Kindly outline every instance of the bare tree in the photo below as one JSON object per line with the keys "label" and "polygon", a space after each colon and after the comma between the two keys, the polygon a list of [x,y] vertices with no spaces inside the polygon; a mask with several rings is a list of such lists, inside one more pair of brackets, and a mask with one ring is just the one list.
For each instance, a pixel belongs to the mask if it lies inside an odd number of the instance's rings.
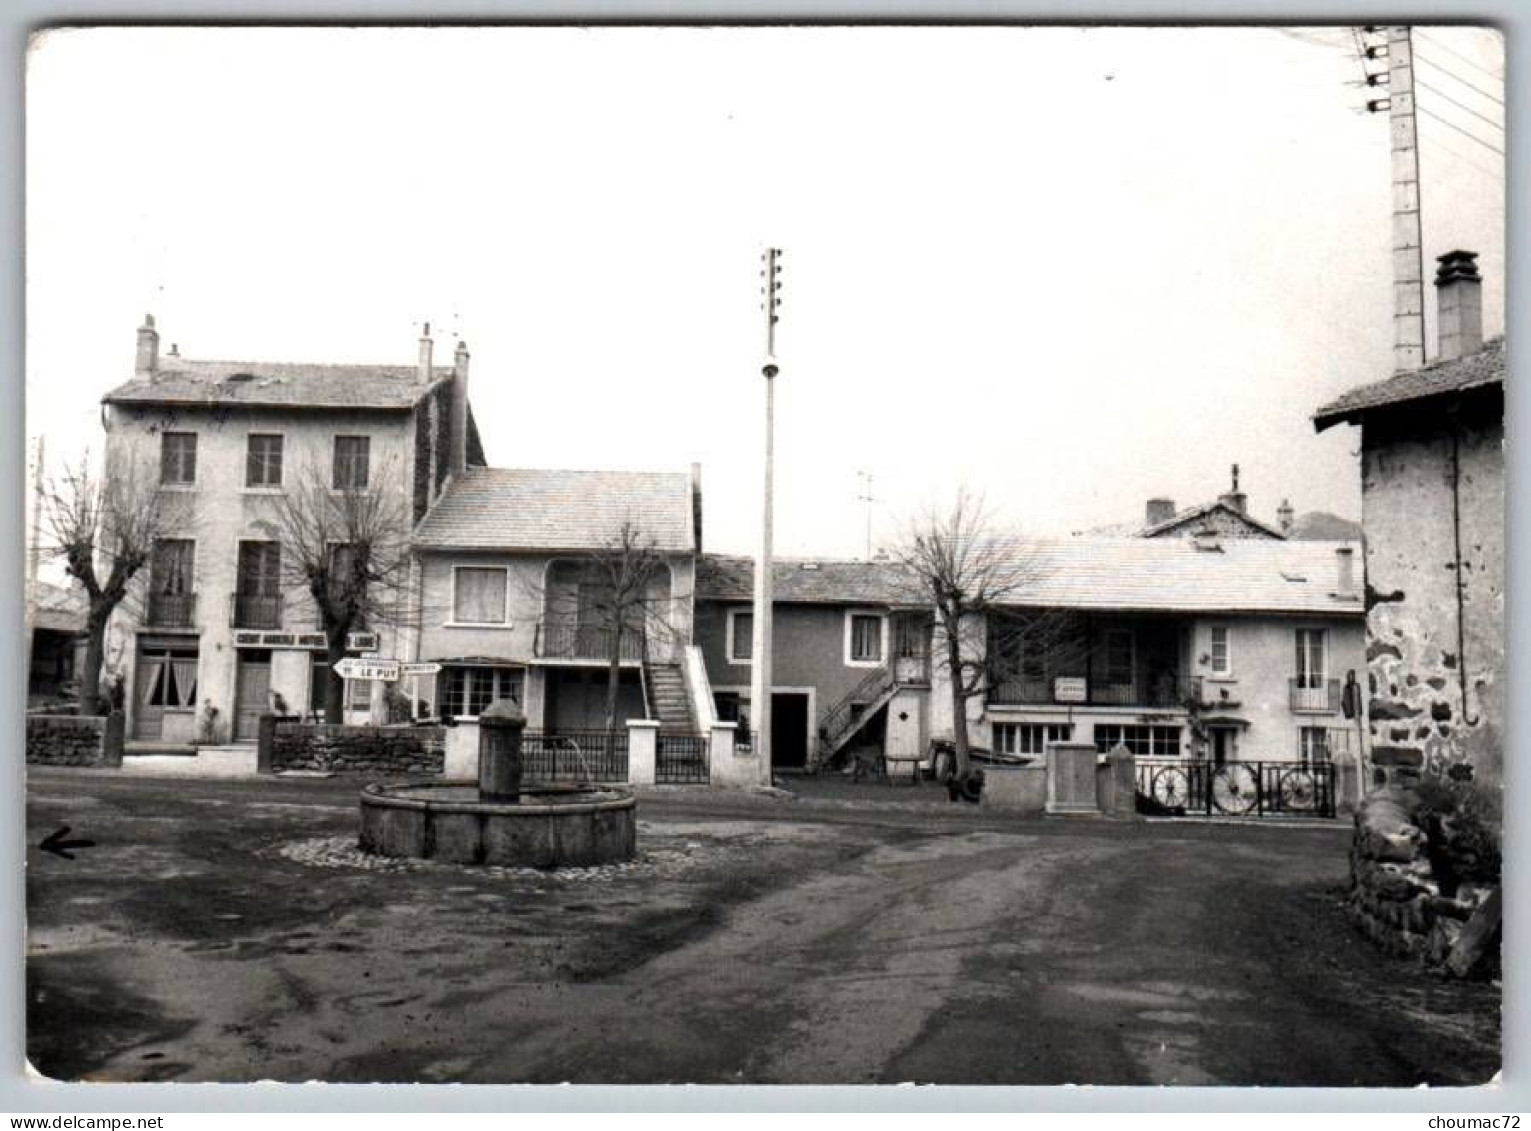
{"label": "bare tree", "polygon": [[128,459],[110,459],[99,478],[89,470],[87,455],[77,467],[67,467],[61,480],[48,482],[44,488],[47,529],[52,551],[63,558],[67,574],[80,583],[87,597],[86,652],[80,679],[80,713],[87,714],[100,711],[99,692],[106,629],[112,613],[129,594],[130,584],[152,557],[155,542],[168,529],[168,518],[160,496],[145,469]]}
{"label": "bare tree", "polygon": [[[944,669],[952,699],[956,779],[968,778],[971,757],[965,703],[999,680],[1018,672],[1023,656],[1053,647],[1068,634],[1063,619],[1049,610],[1035,610],[1025,616],[1006,616],[1045,570],[1035,549],[1016,534],[999,531],[982,498],[963,486],[945,509],[933,506],[909,523],[890,555],[906,568],[907,602],[927,605],[934,610],[933,661]],[[990,621],[1003,625],[1001,641],[989,638]]]}
{"label": "bare tree", "polygon": [[606,632],[608,671],[604,726],[608,735],[615,733],[624,641],[636,638],[645,651],[653,636],[671,631],[668,607],[672,596],[667,585],[662,597],[656,595],[656,583],[669,575],[669,562],[654,538],[632,519],[626,519],[602,545],[586,555],[586,572],[593,582],[589,604],[599,624]]}
{"label": "bare tree", "polygon": [[364,487],[336,481],[317,462],[306,465],[283,494],[273,499],[274,515],[255,524],[280,547],[278,572],[284,587],[302,587],[314,603],[326,641],[327,672],[324,707],[326,723],[339,723],[344,717],[344,681],[333,668],[346,656],[348,636],[355,631],[404,626],[413,615],[407,598],[410,568],[408,511],[404,492],[388,488],[398,479],[386,462],[373,466]]}

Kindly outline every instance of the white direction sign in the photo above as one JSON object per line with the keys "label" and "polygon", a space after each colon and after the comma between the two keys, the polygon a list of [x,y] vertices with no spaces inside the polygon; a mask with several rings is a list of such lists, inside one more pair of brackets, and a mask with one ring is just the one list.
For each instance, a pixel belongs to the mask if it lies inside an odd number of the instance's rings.
{"label": "white direction sign", "polygon": [[334,665],[334,670],[344,679],[382,680],[389,681],[398,680],[400,673],[400,666],[397,660],[373,659],[362,659],[346,657]]}
{"label": "white direction sign", "polygon": [[435,662],[408,662],[400,664],[400,672],[402,676],[426,676],[438,674],[442,669],[442,665]]}

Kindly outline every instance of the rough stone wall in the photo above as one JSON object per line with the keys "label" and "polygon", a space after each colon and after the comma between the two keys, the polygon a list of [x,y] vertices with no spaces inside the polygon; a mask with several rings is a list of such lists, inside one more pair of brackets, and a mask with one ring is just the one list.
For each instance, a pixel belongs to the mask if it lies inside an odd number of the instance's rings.
{"label": "rough stone wall", "polygon": [[1373,784],[1425,774],[1439,776],[1456,764],[1471,764],[1477,780],[1497,788],[1501,782],[1503,731],[1503,453],[1502,396],[1485,394],[1464,405],[1457,418],[1455,477],[1451,418],[1438,404],[1429,412],[1402,409],[1369,417],[1364,428],[1362,466],[1366,556],[1369,717]]}
{"label": "rough stone wall", "polygon": [[274,729],[271,768],[273,772],[294,770],[381,775],[440,775],[444,770],[445,734],[441,727],[394,727],[280,723]]}
{"label": "rough stone wall", "polygon": [[1447,893],[1437,877],[1426,833],[1411,820],[1407,796],[1385,791],[1371,795],[1356,814],[1351,854],[1352,885],[1348,904],[1350,915],[1362,932],[1384,949],[1401,956],[1421,958],[1433,965],[1442,966],[1460,937],[1468,919],[1488,899],[1497,884],[1493,882],[1460,882]]}
{"label": "rough stone wall", "polygon": [[1154,538],[1189,538],[1199,531],[1210,528],[1222,537],[1233,539],[1246,538],[1274,540],[1274,536],[1230,511],[1222,508],[1218,508],[1205,515],[1192,518],[1154,534]]}
{"label": "rough stone wall", "polygon": [[[26,716],[26,761],[31,764],[66,766],[121,766],[122,715],[118,714],[113,721],[103,717],[30,715]],[[115,725],[115,736],[108,732]]]}

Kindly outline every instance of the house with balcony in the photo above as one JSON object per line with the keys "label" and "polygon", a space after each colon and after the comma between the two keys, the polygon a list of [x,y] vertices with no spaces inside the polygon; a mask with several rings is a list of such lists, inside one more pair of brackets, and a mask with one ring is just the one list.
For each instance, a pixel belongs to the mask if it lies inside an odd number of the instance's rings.
{"label": "house with balcony", "polygon": [[[151,316],[138,331],[135,376],[102,398],[109,466],[128,468],[156,492],[168,529],[109,626],[105,667],[125,679],[129,739],[147,743],[254,741],[258,716],[281,703],[292,713],[307,713],[321,706],[327,666],[323,626],[308,594],[283,568],[283,547],[270,531],[278,506],[287,493],[314,481],[335,492],[374,491],[398,502],[400,542],[453,480],[484,459],[467,400],[468,350],[459,343],[450,367],[435,366],[428,326],[414,366],[199,360],[183,357],[174,344],[164,354]],[[348,639],[351,653],[391,652],[399,646],[397,626],[375,624]],[[363,722],[381,710],[381,692],[369,683],[348,685],[345,715]]]}
{"label": "house with balcony", "polygon": [[[854,746],[911,758],[925,751],[929,736],[930,643],[932,618],[909,574],[894,562],[821,559],[777,559],[773,564],[773,620],[772,769],[811,769],[830,764]],[[717,713],[721,719],[738,722],[739,741],[748,741],[753,610],[754,560],[707,553],[698,561],[696,634]]]}
{"label": "house with balcony", "polygon": [[[1003,757],[1040,757],[1050,741],[1093,742],[1102,753],[1121,745],[1140,757],[1220,762],[1323,762],[1354,758],[1360,742],[1359,720],[1346,718],[1344,685],[1364,670],[1363,601],[1354,569],[1355,545],[1222,536],[1208,531],[1190,538],[1073,538],[1016,544],[1014,554],[1020,577],[1002,608],[993,609],[963,631],[964,645],[987,672],[983,691],[966,702],[969,739]],[[934,733],[944,737],[952,732],[951,697],[944,671],[937,665],[931,701]]]}
{"label": "house with balcony", "polygon": [[420,683],[418,697],[426,714],[453,720],[475,719],[495,698],[514,698],[527,715],[529,731],[568,735],[604,729],[613,658],[618,671],[617,727],[632,719],[653,719],[668,733],[695,735],[708,720],[710,706],[699,711],[698,665],[690,661],[695,574],[701,529],[700,469],[694,465],[690,473],[474,468],[450,483],[412,535],[419,577],[419,626],[406,646],[406,658],[441,665],[438,674]]}

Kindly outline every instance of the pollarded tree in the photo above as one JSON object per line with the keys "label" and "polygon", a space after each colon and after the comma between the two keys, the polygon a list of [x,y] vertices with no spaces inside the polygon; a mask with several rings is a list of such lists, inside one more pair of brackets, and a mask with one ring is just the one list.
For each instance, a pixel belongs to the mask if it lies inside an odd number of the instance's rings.
{"label": "pollarded tree", "polygon": [[327,469],[313,463],[306,465],[282,494],[272,499],[273,515],[255,524],[279,547],[277,575],[284,587],[302,588],[314,603],[326,641],[327,674],[324,706],[326,723],[340,723],[344,716],[344,681],[333,668],[345,657],[351,632],[405,626],[415,616],[408,599],[410,568],[408,511],[404,492],[389,488],[399,477],[385,463],[358,474],[345,465]]}
{"label": "pollarded tree", "polygon": [[169,529],[169,515],[146,469],[126,457],[110,458],[99,477],[90,470],[88,454],[77,467],[66,467],[62,480],[50,481],[44,487],[47,534],[53,552],[63,558],[66,573],[83,587],[87,600],[85,660],[80,676],[80,713],[89,714],[101,711],[99,690],[107,625],[112,614],[128,595],[131,582],[151,560],[155,543]]}

